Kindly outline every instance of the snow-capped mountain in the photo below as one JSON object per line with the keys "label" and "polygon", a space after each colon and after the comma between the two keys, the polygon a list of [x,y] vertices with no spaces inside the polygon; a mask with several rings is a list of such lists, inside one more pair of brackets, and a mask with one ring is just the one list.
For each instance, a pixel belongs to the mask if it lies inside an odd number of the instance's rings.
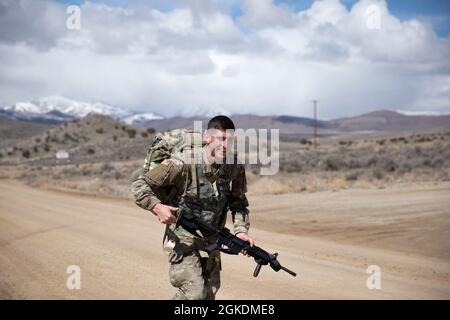
{"label": "snow-capped mountain", "polygon": [[[42,97],[34,100],[18,102],[0,108],[0,117],[7,118],[39,122],[53,123],[55,124],[83,117],[90,113],[96,113],[109,116],[120,119],[130,125],[145,126],[149,125],[154,120],[161,120],[166,118],[159,114],[151,112],[141,112],[125,110],[119,107],[100,102],[87,102],[79,101],[56,95],[52,96]],[[203,117],[210,117],[221,114],[224,115],[232,115],[229,111],[220,107],[197,107],[193,108],[187,108],[175,115],[187,118],[198,116]]]}
{"label": "snow-capped mountain", "polygon": [[77,118],[83,117],[92,112],[121,118],[130,114],[129,112],[116,107],[99,102],[81,102],[59,96],[51,96],[47,97],[43,97],[33,101],[18,102],[12,105],[6,106],[3,109],[7,111],[31,114],[46,114],[50,112],[55,111]]}
{"label": "snow-capped mountain", "polygon": [[449,115],[450,113],[446,112],[432,111],[414,111],[400,110],[396,110],[398,113],[409,116],[436,116]]}
{"label": "snow-capped mountain", "polygon": [[134,124],[136,125],[145,124],[145,122],[153,120],[159,120],[164,119],[164,117],[160,115],[153,113],[136,113],[138,114],[131,115],[121,119],[129,125]]}
{"label": "snow-capped mountain", "polygon": [[44,97],[31,101],[18,102],[4,107],[0,109],[0,116],[9,118],[40,122],[58,123],[84,117],[90,113],[96,113],[109,116],[120,119],[129,124],[135,124],[150,120],[159,119],[163,119],[163,116],[153,113],[142,113],[125,110],[121,108],[100,102],[86,102],[78,101],[59,96]]}

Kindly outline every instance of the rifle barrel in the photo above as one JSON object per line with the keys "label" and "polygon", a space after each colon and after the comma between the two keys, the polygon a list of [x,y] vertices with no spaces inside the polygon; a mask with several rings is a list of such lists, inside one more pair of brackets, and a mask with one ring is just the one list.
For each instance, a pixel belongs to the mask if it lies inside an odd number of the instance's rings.
{"label": "rifle barrel", "polygon": [[281,269],[295,277],[298,275],[294,272],[282,266],[281,265]]}

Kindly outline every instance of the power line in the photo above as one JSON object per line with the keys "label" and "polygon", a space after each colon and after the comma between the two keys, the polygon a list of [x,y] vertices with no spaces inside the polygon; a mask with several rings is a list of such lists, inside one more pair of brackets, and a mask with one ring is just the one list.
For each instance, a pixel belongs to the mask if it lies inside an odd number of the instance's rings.
{"label": "power line", "polygon": [[317,106],[318,100],[315,99],[311,102],[313,102],[314,108],[314,149],[318,148],[317,147]]}

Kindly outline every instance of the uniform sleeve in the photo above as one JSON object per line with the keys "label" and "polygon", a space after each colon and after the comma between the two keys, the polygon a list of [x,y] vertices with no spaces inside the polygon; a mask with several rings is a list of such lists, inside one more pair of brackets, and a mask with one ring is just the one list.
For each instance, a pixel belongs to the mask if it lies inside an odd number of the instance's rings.
{"label": "uniform sleeve", "polygon": [[231,176],[232,177],[231,186],[231,192],[229,200],[229,207],[232,214],[234,229],[235,234],[243,232],[247,234],[250,226],[249,217],[249,212],[248,208],[249,204],[247,198],[245,194],[247,191],[247,184],[244,166],[240,164],[235,166]]}
{"label": "uniform sleeve", "polygon": [[155,168],[142,174],[132,182],[131,190],[137,205],[142,208],[151,211],[156,204],[162,202],[160,191],[163,187],[173,186],[174,188],[179,182],[182,176],[182,170],[183,166],[175,163],[172,159],[165,159],[162,163],[158,164]]}

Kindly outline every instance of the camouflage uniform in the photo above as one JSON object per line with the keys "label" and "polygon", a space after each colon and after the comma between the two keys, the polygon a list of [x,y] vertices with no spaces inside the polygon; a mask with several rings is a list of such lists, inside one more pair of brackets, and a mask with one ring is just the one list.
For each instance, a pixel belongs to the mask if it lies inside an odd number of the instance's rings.
{"label": "camouflage uniform", "polygon": [[[158,164],[145,162],[143,173],[132,183],[132,191],[137,205],[146,210],[151,210],[159,202],[177,207],[180,201],[193,202],[201,206],[203,219],[215,226],[225,226],[227,212],[230,210],[232,215],[235,234],[242,232],[247,233],[249,228],[248,209],[248,202],[245,194],[247,190],[244,165],[238,164],[199,164],[195,165],[185,164],[175,159],[167,159]],[[220,286],[220,274],[221,266],[220,251],[216,250],[209,254],[202,251],[206,243],[202,238],[193,235],[180,226],[176,228],[175,224],[167,225],[164,238],[164,249],[168,254],[170,264],[169,275],[171,284],[178,289],[173,299],[214,299],[216,293]],[[211,237],[207,242],[215,241]]]}

